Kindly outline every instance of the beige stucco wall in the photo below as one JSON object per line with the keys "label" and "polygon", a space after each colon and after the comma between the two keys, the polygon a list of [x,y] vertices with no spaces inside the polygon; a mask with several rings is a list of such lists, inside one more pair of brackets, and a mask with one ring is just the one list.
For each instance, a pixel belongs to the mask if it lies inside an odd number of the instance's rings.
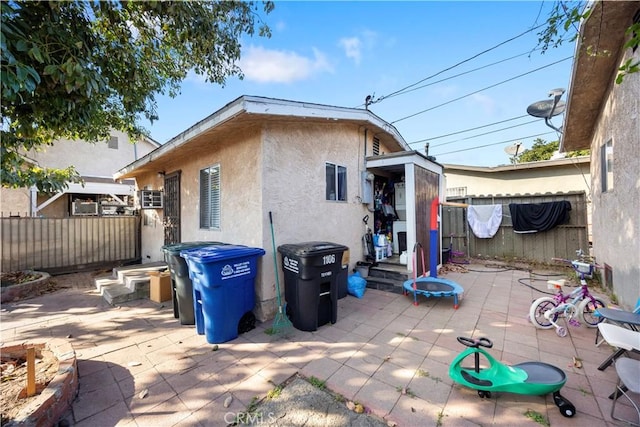
{"label": "beige stucco wall", "polygon": [[[289,126],[271,125],[265,128],[264,141],[263,199],[265,213],[262,218],[264,227],[268,227],[268,212],[273,211],[276,245],[314,241],[327,241],[349,247],[350,257],[349,272],[363,256],[362,237],[364,229],[362,219],[367,212],[366,206],[360,203],[360,173],[363,169],[364,132],[354,125],[312,124],[293,132]],[[347,201],[341,202],[325,200],[325,161],[347,167]],[[265,268],[263,280],[266,287],[263,295],[267,315],[275,312],[275,297],[273,268]],[[262,243],[267,251],[267,259],[272,260],[271,237],[267,232]],[[278,253],[279,272],[282,281],[281,258]]]}
{"label": "beige stucco wall", "polygon": [[[631,310],[640,296],[640,125],[640,73],[635,73],[625,77],[620,85],[613,84],[599,118],[591,145],[592,160],[591,165],[593,209],[593,249],[598,263],[611,266],[613,273],[613,290],[622,306]],[[602,192],[600,147],[611,139],[613,143],[613,174],[614,188],[610,191]],[[635,52],[635,60],[640,59],[640,48]]]}
{"label": "beige stucco wall", "polygon": [[[360,174],[363,170],[364,130],[355,125],[319,124],[294,123],[267,123],[264,128],[248,128],[241,134],[234,134],[233,145],[214,143],[199,155],[174,164],[175,170],[181,170],[181,241],[218,241],[264,248],[267,254],[260,259],[256,284],[256,315],[259,320],[272,319],[277,309],[271,235],[268,212],[273,214],[276,245],[314,241],[328,241],[350,247],[350,271],[362,257],[363,216],[367,213],[366,205],[360,203]],[[217,163],[221,166],[222,227],[219,231],[199,229],[199,170]],[[142,257],[144,262],[163,260],[162,210],[143,210]],[[347,202],[334,202],[325,200],[325,161],[347,167]],[[160,189],[163,180],[154,173],[137,177],[138,188]],[[280,257],[277,253],[280,284],[284,288]],[[167,174],[174,171],[166,169]]]}
{"label": "beige stucco wall", "polygon": [[[201,155],[190,157],[184,162],[174,164],[175,169],[166,169],[166,174],[181,170],[181,238],[182,242],[195,241],[217,241],[261,247],[262,243],[260,214],[261,196],[261,183],[259,178],[260,162],[260,142],[258,130],[246,130],[234,143],[212,143],[210,149],[201,151]],[[199,228],[199,170],[220,163],[221,173],[221,230],[208,230]],[[164,260],[162,248],[164,244],[162,209],[143,209],[142,244],[142,257],[145,262]],[[137,177],[138,189],[163,189],[163,178],[154,173]]]}
{"label": "beige stucco wall", "polygon": [[27,189],[10,189],[0,188],[0,212],[2,212],[2,216],[29,216],[30,206],[30,191]]}

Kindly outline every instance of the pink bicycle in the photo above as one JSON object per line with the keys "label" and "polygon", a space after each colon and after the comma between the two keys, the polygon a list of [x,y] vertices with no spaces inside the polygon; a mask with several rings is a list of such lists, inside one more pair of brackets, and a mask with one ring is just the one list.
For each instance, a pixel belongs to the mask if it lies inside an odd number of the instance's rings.
{"label": "pink bicycle", "polygon": [[562,337],[566,336],[567,330],[556,322],[561,318],[565,318],[568,324],[578,327],[581,323],[589,327],[595,327],[603,319],[597,315],[596,309],[606,307],[606,303],[601,299],[592,295],[588,288],[586,277],[592,277],[593,273],[598,266],[594,263],[575,260],[569,260],[558,258],[552,258],[553,260],[568,263],[578,274],[581,286],[569,294],[563,294],[562,287],[565,281],[549,281],[548,286],[559,291],[552,297],[541,297],[534,301],[530,307],[529,314],[529,319],[537,328],[544,329],[555,328],[558,335]]}

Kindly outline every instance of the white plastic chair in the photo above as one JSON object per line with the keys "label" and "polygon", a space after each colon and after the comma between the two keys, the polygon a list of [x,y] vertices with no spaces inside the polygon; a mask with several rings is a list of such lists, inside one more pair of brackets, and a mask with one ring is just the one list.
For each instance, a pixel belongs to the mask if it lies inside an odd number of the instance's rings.
{"label": "white plastic chair", "polygon": [[[635,426],[640,426],[640,411],[638,399],[640,392],[640,360],[637,360],[625,357],[620,357],[615,362],[615,368],[619,378],[613,396],[613,401],[611,411],[611,417],[616,420],[623,421]],[[623,394],[634,407],[638,415],[638,423],[623,418],[619,418],[614,415],[615,407],[618,399]],[[633,399],[631,393],[635,394],[635,399]]]}
{"label": "white plastic chair", "polygon": [[640,332],[629,329],[610,323],[598,323],[598,329],[604,340],[611,346],[617,349],[614,353],[605,360],[597,369],[602,371],[608,367],[615,360],[622,356],[625,352],[629,351],[640,352]]}

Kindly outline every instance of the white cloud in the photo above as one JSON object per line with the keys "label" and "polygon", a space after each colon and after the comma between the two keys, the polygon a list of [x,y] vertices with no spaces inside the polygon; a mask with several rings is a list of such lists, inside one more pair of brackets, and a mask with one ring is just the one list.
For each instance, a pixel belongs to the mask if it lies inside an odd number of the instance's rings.
{"label": "white cloud", "polygon": [[246,80],[262,83],[289,83],[304,80],[315,74],[326,72],[333,72],[333,68],[324,54],[313,47],[313,58],[305,57],[291,51],[270,50],[260,47],[250,46],[242,55],[239,65],[243,72]]}
{"label": "white cloud", "polygon": [[480,110],[481,111],[487,114],[490,114],[494,112],[496,107],[496,103],[494,99],[488,96],[478,93],[471,95],[470,99],[472,105],[478,105]]}
{"label": "white cloud", "polygon": [[356,64],[360,63],[362,56],[362,44],[361,40],[357,37],[352,37],[348,38],[343,38],[339,40],[339,46],[343,48],[346,56],[349,58],[353,59]]}
{"label": "white cloud", "polygon": [[197,83],[202,84],[207,83],[206,81],[206,77],[205,75],[197,74],[193,70],[189,70],[185,79],[185,81]]}

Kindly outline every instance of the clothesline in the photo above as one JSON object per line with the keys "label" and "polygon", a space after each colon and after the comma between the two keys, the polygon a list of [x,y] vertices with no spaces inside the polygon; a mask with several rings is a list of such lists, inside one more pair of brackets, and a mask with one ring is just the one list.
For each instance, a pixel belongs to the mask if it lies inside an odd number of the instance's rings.
{"label": "clothesline", "polygon": [[508,210],[511,215],[503,214],[503,204],[496,204],[474,205],[469,204],[445,202],[444,206],[463,207],[467,208],[467,221],[475,236],[479,238],[492,238],[500,227],[503,217],[508,217],[512,219],[513,231],[517,233],[534,233],[546,231],[568,221],[572,203],[568,201],[555,201],[551,202],[518,204],[514,203],[508,203]]}

